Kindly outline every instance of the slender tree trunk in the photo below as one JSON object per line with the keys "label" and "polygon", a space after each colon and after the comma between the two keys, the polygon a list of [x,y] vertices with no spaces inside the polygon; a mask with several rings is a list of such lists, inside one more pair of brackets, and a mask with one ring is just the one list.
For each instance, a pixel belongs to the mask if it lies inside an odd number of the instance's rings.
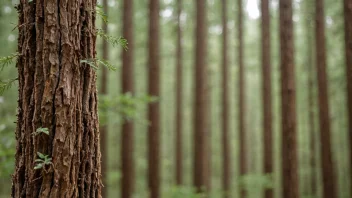
{"label": "slender tree trunk", "polygon": [[281,101],[282,131],[282,167],[283,197],[288,198],[299,198],[298,181],[298,167],[296,123],[296,99],[295,78],[294,53],[293,32],[292,9],[292,0],[280,0],[280,33],[281,67],[281,91],[282,97]]}
{"label": "slender tree trunk", "polygon": [[[105,186],[102,190],[102,196],[104,197],[108,197],[107,179],[108,161],[108,142],[107,140],[108,136],[107,131],[108,133],[108,128],[105,122],[104,124],[100,125],[101,140],[101,144],[102,162],[101,161],[102,177],[103,183]],[[108,71],[107,73],[107,67],[102,67],[101,86],[100,94],[103,95],[107,95]],[[108,60],[108,42],[105,40],[103,40],[102,47],[102,55],[104,60]],[[107,0],[103,0],[103,10],[106,15],[108,15],[108,5]],[[107,24],[103,20],[102,30],[107,34],[108,32],[108,28]]]}
{"label": "slender tree trunk", "polygon": [[[261,2],[262,24],[261,28],[262,32],[262,74],[263,84],[262,88],[263,100],[263,110],[264,142],[264,172],[267,176],[269,174],[271,175],[273,171],[273,155],[272,148],[273,144],[272,139],[272,104],[271,73],[271,56],[270,33],[270,19],[269,0],[262,0]],[[265,198],[273,198],[273,189],[268,187],[265,191]]]}
{"label": "slender tree trunk", "polygon": [[[20,55],[17,64],[18,71],[19,91],[16,137],[17,142],[15,171],[13,178],[12,197],[16,198],[25,197],[37,197],[41,198],[52,197],[101,197],[101,161],[99,129],[97,109],[96,75],[94,70],[86,64],[80,65],[81,60],[95,58],[96,53],[95,18],[94,12],[96,5],[96,0],[77,1],[79,0],[63,1],[52,0],[42,1],[38,0],[32,1],[21,0],[17,7],[19,14],[19,28],[18,51]],[[52,164],[46,165],[39,169],[35,169],[35,160],[39,158],[37,151],[52,158]],[[50,134],[41,133],[36,135],[32,133],[41,127],[48,128]]]}
{"label": "slender tree trunk", "polygon": [[[352,20],[351,22],[352,14],[352,1],[350,0],[344,0],[344,9],[345,31],[345,42],[346,64],[346,70],[347,88],[347,92],[348,112],[349,134],[349,139],[351,147],[350,150],[350,169],[352,169]],[[350,179],[351,183],[351,196],[352,194],[352,175],[351,175]],[[351,173],[352,174],[352,170]]]}
{"label": "slender tree trunk", "polygon": [[223,185],[223,189],[225,198],[230,196],[230,182],[231,184],[230,177],[230,164],[229,133],[229,122],[228,124],[229,117],[229,113],[228,78],[228,62],[227,45],[228,41],[227,30],[228,32],[227,23],[227,0],[222,0],[222,13],[223,39],[222,48],[223,46],[222,53],[222,119],[221,117],[223,128],[222,134],[223,164]]}
{"label": "slender tree trunk", "polygon": [[207,103],[209,95],[208,96],[207,76],[206,53],[206,39],[207,35],[206,14],[206,0],[197,0],[196,3],[196,47],[195,74],[195,88],[194,131],[194,170],[193,181],[194,185],[198,192],[202,192],[204,188],[207,188],[207,177],[208,165],[207,161],[208,157],[207,148],[207,143],[208,137],[207,138],[208,126],[208,110]]}
{"label": "slender tree trunk", "polygon": [[[149,173],[148,178],[148,184],[151,198],[160,198],[160,132],[160,107],[159,102],[149,103],[148,114],[148,118],[150,122],[148,129],[148,169]],[[149,91],[149,95],[159,97],[160,89],[160,76],[159,53],[159,0],[150,0],[149,3],[150,16],[149,20],[149,85],[148,89]]]}
{"label": "slender tree trunk", "polygon": [[183,114],[182,108],[183,104],[182,98],[183,96],[182,91],[183,93],[183,83],[182,78],[183,78],[182,49],[182,37],[181,22],[182,4],[182,0],[177,0],[177,40],[176,63],[176,146],[175,151],[176,151],[175,155],[176,173],[175,177],[176,181],[176,184],[180,186],[183,184],[183,171],[182,167],[183,163],[182,140],[182,130],[183,124],[182,120],[183,120],[182,114]]}
{"label": "slender tree trunk", "polygon": [[319,105],[320,136],[321,140],[321,156],[323,183],[323,194],[324,198],[336,198],[336,192],[335,177],[334,172],[332,155],[331,148],[331,143],[330,124],[329,111],[328,90],[326,68],[326,58],[325,35],[325,28],[324,7],[323,0],[316,0],[316,51],[317,77],[318,81]]}
{"label": "slender tree trunk", "polygon": [[[122,53],[122,93],[124,94],[129,93],[134,94],[134,54],[133,17],[133,1],[129,0],[123,0],[123,36],[127,39],[129,48],[128,50],[123,50]],[[134,155],[134,126],[133,121],[129,120],[124,120],[122,125],[121,152],[122,173],[121,184],[121,198],[131,198],[133,194],[134,186]]]}
{"label": "slender tree trunk", "polygon": [[[240,164],[240,172],[241,178],[246,175],[247,171],[247,161],[246,138],[246,121],[245,116],[246,118],[245,89],[245,80],[244,65],[243,61],[244,57],[243,32],[243,2],[242,0],[238,0],[238,44],[239,42],[238,53],[239,76],[238,80],[239,92],[239,132],[240,148],[239,152],[240,158],[239,166]],[[242,198],[246,197],[246,193],[245,186],[241,186],[241,196]]]}

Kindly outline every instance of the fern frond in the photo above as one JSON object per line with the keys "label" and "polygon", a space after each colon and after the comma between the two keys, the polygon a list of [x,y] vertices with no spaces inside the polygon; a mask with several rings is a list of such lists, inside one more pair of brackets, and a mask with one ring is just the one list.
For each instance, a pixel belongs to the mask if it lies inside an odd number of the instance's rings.
{"label": "fern frond", "polygon": [[0,57],[0,71],[2,71],[4,67],[5,67],[13,63],[14,59],[16,59],[19,55],[18,53],[14,53],[14,54],[8,56],[2,57]]}
{"label": "fern frond", "polygon": [[79,61],[82,63],[85,63],[92,67],[94,70],[98,70],[99,66],[99,64],[100,64],[108,68],[110,70],[115,71],[118,69],[115,66],[108,62],[108,61],[96,58],[94,59],[88,59]]}
{"label": "fern frond", "polygon": [[127,39],[126,39],[122,37],[116,37],[105,34],[101,29],[98,29],[97,31],[97,35],[101,37],[101,38],[105,40],[109,43],[113,45],[114,47],[118,45],[122,46],[125,50],[128,50],[128,44]]}
{"label": "fern frond", "polygon": [[0,95],[4,95],[2,94],[7,90],[11,88],[17,79],[16,77],[15,79],[13,79],[6,81],[0,81]]}

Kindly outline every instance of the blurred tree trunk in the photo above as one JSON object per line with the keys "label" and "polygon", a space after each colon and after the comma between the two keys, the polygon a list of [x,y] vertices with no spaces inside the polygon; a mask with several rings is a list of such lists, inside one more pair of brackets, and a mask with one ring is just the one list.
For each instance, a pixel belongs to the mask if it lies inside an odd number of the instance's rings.
{"label": "blurred tree trunk", "polygon": [[[134,54],[133,17],[133,1],[129,0],[123,0],[123,36],[127,39],[129,48],[128,50],[123,50],[122,53],[122,93],[125,94],[129,93],[134,94]],[[134,126],[133,121],[129,120],[124,120],[122,126],[121,151],[122,174],[121,183],[121,198],[131,198],[133,194],[135,178],[134,177],[134,160],[133,156],[134,152]]]}
{"label": "blurred tree trunk", "polygon": [[[238,37],[238,54],[239,76],[238,80],[239,92],[239,131],[240,149],[239,151],[240,159],[239,163],[240,167],[240,175],[242,179],[247,173],[247,161],[246,138],[246,108],[245,99],[246,101],[245,92],[245,80],[244,65],[243,61],[244,57],[243,32],[243,0],[238,0]],[[246,197],[246,193],[245,186],[241,185],[241,198]]]}
{"label": "blurred tree trunk", "polygon": [[208,86],[206,58],[206,41],[207,34],[206,13],[206,0],[196,0],[196,47],[195,72],[195,83],[194,128],[194,161],[193,180],[194,186],[199,193],[208,187],[208,171],[209,165],[207,161],[209,158],[207,151],[208,147],[207,140],[208,142],[208,131],[209,133],[208,124],[208,103],[207,105],[209,95],[208,92]]}
{"label": "blurred tree trunk", "polygon": [[316,30],[316,35],[315,33],[316,41],[316,64],[318,84],[318,91],[319,113],[320,128],[321,148],[321,156],[323,184],[323,194],[324,198],[335,198],[337,194],[336,193],[336,188],[334,171],[332,155],[331,146],[330,122],[329,111],[328,87],[327,83],[326,64],[326,57],[325,34],[325,26],[324,7],[323,0],[316,0]]}
{"label": "blurred tree trunk", "polygon": [[[41,0],[29,1],[21,0],[17,7],[19,14],[19,28],[18,51],[20,55],[17,62],[19,87],[19,93],[16,138],[17,142],[16,161],[16,166],[13,178],[12,197],[38,197],[42,198],[51,197],[101,197],[102,182],[101,177],[101,166],[100,139],[97,108],[96,73],[88,64],[79,65],[81,60],[94,59],[96,55],[95,13],[91,11],[96,9],[96,0],[81,1],[75,0],[59,2],[55,0],[39,1]],[[40,158],[37,151],[52,158],[52,163],[35,170],[35,160]],[[48,128],[49,136],[44,133],[33,134],[39,127]]]}
{"label": "blurred tree trunk", "polygon": [[[351,22],[352,16],[352,1],[350,0],[344,0],[344,9],[345,31],[345,44],[346,62],[346,66],[347,88],[347,98],[348,114],[349,132],[350,154],[350,169],[352,169],[352,20]],[[351,182],[351,195],[352,193],[352,175],[351,176],[350,178]]]}
{"label": "blurred tree trunk", "polygon": [[223,46],[222,53],[222,119],[221,117],[223,134],[222,133],[223,165],[222,169],[223,173],[223,184],[224,198],[229,197],[231,180],[230,179],[231,175],[230,166],[230,157],[229,140],[230,142],[229,133],[229,122],[228,124],[229,116],[229,112],[228,79],[228,75],[229,71],[228,66],[228,58],[227,45],[228,41],[227,30],[228,32],[227,23],[227,0],[222,0],[222,17],[223,39],[222,48]]}
{"label": "blurred tree trunk", "polygon": [[[148,119],[150,123],[148,127],[148,180],[149,193],[151,198],[160,198],[160,106],[158,101],[153,103],[149,103],[148,108]],[[149,95],[159,97],[160,93],[160,76],[159,53],[159,0],[150,0],[149,3],[149,42],[148,46],[149,48],[149,81],[148,85]]]}
{"label": "blurred tree trunk", "polygon": [[281,91],[282,97],[281,101],[282,137],[282,169],[283,197],[288,198],[299,198],[298,167],[296,120],[296,101],[295,76],[294,55],[292,9],[292,0],[280,0],[280,40],[281,62]]}
{"label": "blurred tree trunk", "polygon": [[[108,197],[107,175],[108,165],[108,136],[107,131],[108,133],[107,120],[106,123],[101,124],[100,126],[101,142],[101,146],[102,160],[101,164],[102,170],[102,177],[103,183],[105,186],[102,190],[102,196],[104,197]],[[106,96],[107,94],[108,73],[106,67],[102,67],[101,86],[100,94]],[[105,40],[103,40],[102,45],[102,56],[104,60],[108,60],[108,42]],[[103,0],[102,4],[104,13],[108,16],[108,5],[107,0]],[[102,25],[102,29],[107,35],[108,31],[108,27],[107,24],[103,20]]]}
{"label": "blurred tree trunk", "polygon": [[[271,79],[271,56],[270,33],[270,19],[269,0],[262,0],[261,2],[262,24],[261,28],[262,32],[262,76],[263,82],[262,86],[263,102],[263,110],[264,144],[264,173],[267,175],[271,175],[273,171],[273,154],[272,150],[273,146],[272,137],[272,99],[271,94],[272,96]],[[265,191],[265,198],[273,198],[273,189],[268,187]]]}
{"label": "blurred tree trunk", "polygon": [[177,39],[176,62],[176,124],[176,145],[175,149],[176,153],[175,152],[176,175],[176,184],[180,186],[183,184],[183,171],[182,167],[183,163],[182,142],[182,133],[183,121],[182,123],[183,117],[183,113],[182,109],[183,105],[183,99],[182,101],[183,96],[182,91],[183,93],[183,66],[182,62],[183,58],[182,53],[182,37],[181,22],[182,4],[182,0],[177,0]]}

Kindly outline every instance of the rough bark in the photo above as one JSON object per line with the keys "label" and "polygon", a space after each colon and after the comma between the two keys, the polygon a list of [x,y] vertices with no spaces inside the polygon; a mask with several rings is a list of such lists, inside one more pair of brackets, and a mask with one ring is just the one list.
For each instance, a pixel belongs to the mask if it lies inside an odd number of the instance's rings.
{"label": "rough bark", "polygon": [[194,125],[194,152],[193,183],[198,192],[200,192],[207,188],[207,182],[208,166],[207,159],[209,159],[208,153],[206,152],[208,147],[207,145],[208,135],[208,112],[207,99],[208,95],[206,55],[206,35],[207,30],[206,19],[206,0],[197,0],[196,3],[196,45],[195,74],[195,82]]}
{"label": "rough bark", "polygon": [[[105,122],[104,124],[100,125],[101,143],[102,162],[101,163],[102,177],[103,183],[105,186],[102,190],[102,197],[108,197],[107,179],[108,159],[108,142],[107,140],[108,136],[107,131],[108,133],[108,128]],[[101,83],[100,94],[103,95],[107,95],[107,94],[108,72],[106,67],[102,67]],[[103,40],[102,45],[102,56],[104,60],[108,60],[108,42],[105,40]],[[102,4],[103,6],[103,10],[106,15],[108,14],[108,4],[107,0],[103,0]],[[108,32],[108,28],[107,24],[103,20],[102,30],[107,34]]]}
{"label": "rough bark", "polygon": [[[36,0],[29,2],[25,0],[21,0],[17,8],[19,13],[19,29],[18,50],[20,54],[17,64],[18,71],[19,91],[16,137],[17,142],[16,153],[16,165],[13,177],[12,197],[101,197],[101,161],[97,107],[96,75],[94,70],[86,64],[80,65],[80,60],[95,58],[96,52],[96,43],[95,16],[94,12],[96,4],[95,0],[78,1]],[[34,170],[34,162],[37,158],[37,151],[50,156],[53,164]],[[43,134],[33,135],[38,127],[44,127],[49,129],[49,135]]]}
{"label": "rough bark", "polygon": [[283,197],[288,198],[299,198],[298,181],[298,167],[297,144],[296,119],[296,100],[295,77],[293,33],[292,8],[292,0],[280,0],[280,39],[281,61],[281,92],[282,96],[281,100],[282,142],[282,167]]}
{"label": "rough bark", "polygon": [[[352,16],[352,1],[348,0],[344,0],[344,9],[345,31],[345,44],[346,64],[346,68],[347,90],[347,97],[348,115],[349,131],[348,129],[349,135],[349,141],[351,146],[350,151],[350,169],[352,169],[352,20],[351,22]],[[352,170],[351,173],[351,178],[350,176],[351,182],[351,195],[352,193]]]}
{"label": "rough bark", "polygon": [[[148,118],[150,122],[148,129],[148,185],[150,193],[151,198],[160,198],[160,132],[160,107],[159,102],[155,102],[148,105]],[[160,76],[159,53],[159,0],[150,0],[149,3],[150,16],[149,21],[149,77],[148,90],[150,96],[154,96],[159,97],[160,89]]]}
{"label": "rough bark", "polygon": [[182,116],[183,112],[182,109],[183,103],[182,99],[183,95],[183,82],[182,80],[183,76],[182,71],[183,73],[182,54],[182,37],[181,20],[182,4],[182,0],[177,0],[177,35],[176,66],[176,124],[176,134],[175,159],[176,169],[175,173],[176,185],[182,185],[183,181],[183,171],[182,164],[183,166],[182,137],[183,118]]}
{"label": "rough bark", "polygon": [[223,28],[222,32],[223,36],[222,45],[222,115],[221,119],[222,123],[222,142],[223,162],[222,167],[223,175],[222,186],[223,184],[224,198],[229,197],[230,187],[231,182],[230,179],[230,157],[229,140],[230,142],[229,135],[229,106],[228,83],[228,71],[229,73],[228,64],[228,55],[227,49],[228,37],[227,30],[228,32],[227,23],[227,0],[222,0],[222,24]]}
{"label": "rough bark", "polygon": [[[273,171],[273,158],[272,125],[272,99],[271,76],[271,56],[270,33],[270,19],[269,0],[261,0],[261,11],[262,15],[261,19],[262,26],[261,24],[262,44],[262,76],[263,82],[262,86],[263,108],[263,126],[264,148],[263,153],[264,151],[264,173],[267,175],[271,175]],[[273,188],[266,188],[264,194],[265,192],[265,198],[273,198]]]}
{"label": "rough bark", "polygon": [[[246,100],[245,95],[245,84],[244,61],[244,47],[243,42],[244,44],[243,37],[243,0],[238,0],[238,17],[237,15],[238,23],[238,59],[239,71],[238,75],[239,75],[238,81],[239,91],[238,98],[239,96],[239,109],[238,113],[239,121],[239,134],[240,146],[239,151],[240,159],[239,164],[241,177],[243,178],[247,172],[247,160],[246,137],[246,110],[245,105],[246,107],[245,100]],[[246,197],[246,193],[245,186],[241,186],[241,196],[242,198]]]}
{"label": "rough bark", "polygon": [[[133,21],[133,1],[129,0],[123,0],[123,35],[127,40],[129,49],[122,51],[122,93],[124,94],[129,93],[134,94],[134,43],[133,28],[134,30]],[[134,125],[132,120],[124,120],[122,127],[121,150],[122,175],[121,182],[121,197],[126,198],[131,198],[133,194],[135,178],[134,180],[134,156],[133,158],[134,150]]]}
{"label": "rough bark", "polygon": [[316,20],[316,28],[315,26],[316,34],[315,33],[316,41],[316,64],[318,84],[318,91],[319,117],[320,129],[321,151],[321,156],[323,184],[323,198],[334,198],[337,196],[333,163],[331,147],[330,117],[329,116],[329,107],[328,90],[326,68],[326,56],[325,33],[325,28],[324,7],[323,0],[316,0],[316,14],[315,12]]}

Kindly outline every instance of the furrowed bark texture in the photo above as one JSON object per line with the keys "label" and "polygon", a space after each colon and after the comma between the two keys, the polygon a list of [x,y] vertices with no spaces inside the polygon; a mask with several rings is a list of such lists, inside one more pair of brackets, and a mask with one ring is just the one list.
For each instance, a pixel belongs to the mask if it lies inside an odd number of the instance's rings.
{"label": "furrowed bark texture", "polygon": [[225,198],[230,197],[230,187],[231,183],[230,179],[231,175],[230,168],[231,167],[230,162],[230,155],[229,140],[230,142],[229,133],[229,106],[228,83],[228,75],[229,71],[228,66],[228,54],[227,49],[228,37],[227,30],[228,32],[227,23],[227,0],[222,0],[222,18],[223,38],[222,48],[223,46],[222,53],[222,116],[221,120],[222,122],[222,142],[223,162],[222,167],[223,171],[222,180],[223,189]]}
{"label": "furrowed bark texture", "polygon": [[[102,179],[104,184],[107,185],[108,160],[108,133],[107,135],[108,129],[106,123],[104,123],[104,124],[100,126],[100,130],[101,138],[100,136],[101,146],[102,160],[101,165],[102,175]],[[102,67],[101,85],[100,94],[103,95],[107,95],[108,72],[106,67]],[[108,42],[105,40],[103,40],[102,45],[102,52],[103,60],[108,60],[109,56]],[[106,15],[108,15],[108,4],[107,0],[103,0],[103,10]],[[104,197],[108,197],[108,189],[106,185],[102,190],[102,196]],[[102,29],[107,35],[108,31],[108,25],[103,21]]]}
{"label": "furrowed bark texture", "polygon": [[[243,177],[247,172],[247,160],[246,137],[246,110],[245,105],[246,107],[245,99],[246,101],[245,94],[245,81],[244,56],[244,47],[243,42],[244,44],[243,35],[243,0],[238,0],[238,43],[239,41],[238,50],[238,54],[239,76],[238,80],[239,92],[238,97],[239,95],[239,116],[238,114],[239,120],[239,137],[240,143],[239,141],[240,146],[239,151],[240,159],[239,163],[240,171],[240,176]],[[246,198],[246,192],[245,187],[242,186],[240,192],[241,193],[240,198]]]}
{"label": "furrowed bark texture", "polygon": [[319,117],[320,129],[321,151],[321,159],[323,183],[323,198],[334,198],[337,196],[336,191],[336,186],[331,147],[330,116],[329,118],[329,107],[328,90],[326,68],[326,56],[325,33],[325,28],[324,7],[323,0],[316,0],[316,35],[315,33],[316,41],[316,64],[318,84],[318,91]]}
{"label": "furrowed bark texture", "polygon": [[[160,198],[160,106],[158,101],[154,103],[150,103],[148,107],[148,118],[150,122],[148,129],[148,183],[151,198]],[[150,16],[149,20],[149,85],[148,89],[149,91],[149,95],[159,97],[160,93],[160,76],[159,53],[159,0],[150,0],[149,3]]]}
{"label": "furrowed bark texture", "polygon": [[194,126],[194,151],[193,180],[193,184],[199,193],[207,188],[209,183],[207,182],[209,170],[208,169],[209,164],[206,162],[209,158],[207,151],[209,147],[207,143],[208,137],[208,107],[207,103],[208,99],[208,89],[206,57],[206,32],[207,27],[206,22],[206,0],[197,0],[196,3],[196,48],[195,71],[195,82]]}
{"label": "furrowed bark texture", "polygon": [[[122,55],[122,93],[134,93],[134,51],[133,20],[133,1],[129,0],[123,0],[123,36],[127,39],[129,48],[128,50],[123,50]],[[130,120],[125,120],[122,125],[121,159],[122,167],[121,190],[121,198],[131,198],[133,194],[135,178],[134,171],[134,139],[134,123]]]}
{"label": "furrowed bark texture", "polygon": [[[350,169],[352,169],[352,20],[351,22],[352,16],[352,1],[350,0],[344,0],[344,9],[345,31],[345,42],[346,64],[346,70],[347,88],[347,92],[348,112],[349,134],[349,141],[351,146],[350,151]],[[351,173],[351,177],[350,175],[351,183],[351,195],[352,193],[352,170]]]}
{"label": "furrowed bark texture", "polygon": [[[261,10],[262,16],[261,20],[262,26],[261,25],[262,43],[262,76],[263,82],[262,86],[263,108],[263,126],[264,132],[263,136],[264,146],[264,152],[263,150],[264,156],[264,173],[268,175],[268,174],[272,174],[273,170],[273,154],[272,130],[272,106],[271,71],[271,56],[270,33],[270,21],[269,0],[261,0]],[[273,198],[273,188],[266,188],[264,194],[265,192],[265,198]]]}
{"label": "furrowed bark texture", "polygon": [[[19,13],[19,28],[18,51],[21,54],[17,63],[18,70],[19,92],[16,137],[17,142],[15,171],[13,178],[12,197],[18,198],[31,197],[38,197],[42,198],[53,197],[57,198],[62,197],[68,198],[75,197],[101,197],[101,161],[97,107],[96,75],[94,70],[89,65],[80,65],[80,60],[95,58],[96,53],[95,18],[94,12],[96,5],[96,0],[87,0],[83,1],[77,0],[36,0],[29,2],[25,0],[21,0],[17,8]],[[37,152],[50,156],[53,164],[37,170],[34,169],[34,160],[38,159]],[[43,133],[36,135],[31,134],[39,127],[49,128],[49,136]]]}
{"label": "furrowed bark texture", "polygon": [[182,165],[183,167],[182,136],[183,119],[182,115],[183,113],[182,109],[183,103],[182,97],[183,99],[183,82],[182,77],[183,79],[182,49],[182,35],[181,22],[182,4],[182,0],[177,0],[177,39],[176,62],[176,124],[176,137],[175,156],[176,172],[175,177],[177,185],[182,185],[183,181],[183,170]]}
{"label": "furrowed bark texture", "polygon": [[281,100],[282,138],[282,167],[283,197],[288,198],[299,198],[298,181],[298,166],[297,145],[296,122],[296,91],[295,86],[294,55],[293,32],[292,9],[292,0],[280,0],[280,39],[281,61],[281,92],[282,96]]}

